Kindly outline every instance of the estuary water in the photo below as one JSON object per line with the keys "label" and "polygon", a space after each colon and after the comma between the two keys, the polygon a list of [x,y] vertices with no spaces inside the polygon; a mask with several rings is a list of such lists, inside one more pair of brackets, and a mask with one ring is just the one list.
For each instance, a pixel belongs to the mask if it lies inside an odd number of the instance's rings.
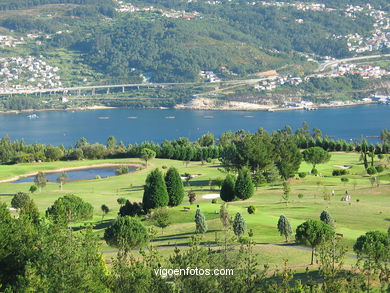
{"label": "estuary water", "polygon": [[126,143],[138,143],[144,141],[151,141],[159,143],[166,139],[174,139],[180,137],[187,137],[193,140],[208,132],[212,133],[218,136],[228,130],[236,131],[242,129],[254,132],[259,128],[263,128],[269,131],[280,129],[289,124],[294,130],[301,126],[305,121],[309,124],[310,128],[317,127],[325,134],[335,138],[349,139],[360,139],[362,135],[368,137],[370,141],[377,142],[381,130],[385,128],[390,129],[390,105],[361,105],[359,106],[321,109],[313,111],[298,110],[277,112],[253,111],[225,111],[169,110],[150,109],[146,110],[122,109],[112,109],[81,111],[66,111],[38,112],[31,116],[25,113],[21,114],[0,114],[0,137],[7,135],[12,139],[24,139],[26,143],[38,143],[71,146],[81,137],[85,137],[90,142],[96,142],[105,143],[107,138],[112,135]]}

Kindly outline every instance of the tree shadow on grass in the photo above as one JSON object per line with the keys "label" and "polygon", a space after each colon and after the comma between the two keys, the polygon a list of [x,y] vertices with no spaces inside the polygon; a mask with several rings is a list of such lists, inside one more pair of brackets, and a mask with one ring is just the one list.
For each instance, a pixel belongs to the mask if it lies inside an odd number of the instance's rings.
{"label": "tree shadow on grass", "polygon": [[142,185],[140,186],[134,186],[130,187],[120,188],[121,191],[129,192],[134,191],[139,191],[144,189],[144,186]]}
{"label": "tree shadow on grass", "polygon": [[390,221],[390,218],[385,218],[384,220],[386,221]]}
{"label": "tree shadow on grass", "polygon": [[93,227],[94,230],[100,229],[104,229],[110,226],[115,220],[109,219],[111,220],[105,220],[100,222]]}
{"label": "tree shadow on grass", "polygon": [[16,194],[0,194],[0,197],[13,196]]}
{"label": "tree shadow on grass", "polygon": [[[167,241],[185,239],[187,238],[188,239],[192,236],[196,234],[195,232],[188,232],[184,233],[174,234],[165,235],[161,235],[156,238],[157,239],[152,240],[152,242],[163,241]],[[214,229],[216,230],[208,230],[207,234],[208,233],[219,232],[223,230],[218,230]]]}

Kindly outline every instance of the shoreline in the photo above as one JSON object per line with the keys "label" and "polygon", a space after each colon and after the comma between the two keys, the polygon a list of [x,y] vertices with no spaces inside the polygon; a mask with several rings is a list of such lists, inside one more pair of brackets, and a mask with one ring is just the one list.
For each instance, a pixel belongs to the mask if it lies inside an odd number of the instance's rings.
{"label": "shoreline", "polygon": [[[52,170],[44,170],[20,175],[7,179],[0,180],[0,184],[5,183],[11,183],[18,180],[28,177],[34,176],[38,174],[40,172],[47,174],[63,172],[72,171],[91,169],[105,168],[112,167],[118,167],[123,166],[139,168],[143,168],[145,166],[141,164],[128,164],[108,163],[104,163],[102,164],[98,164],[87,166],[72,167],[68,167]],[[137,171],[136,169],[134,172]]]}
{"label": "shoreline", "polygon": [[15,110],[0,110],[0,114],[19,114],[39,112],[58,112],[62,111],[66,112],[73,111],[86,111],[95,110],[114,109],[118,109],[119,107],[99,106],[89,106],[87,107],[75,107],[63,109],[56,108],[50,109],[35,109]]}
{"label": "shoreline", "polygon": [[180,105],[173,108],[159,107],[152,107],[139,109],[135,108],[118,107],[100,106],[78,107],[63,109],[42,109],[10,110],[0,111],[0,115],[3,114],[25,114],[37,112],[37,113],[46,112],[58,112],[81,111],[104,110],[115,109],[144,110],[186,110],[209,111],[257,111],[274,112],[287,111],[302,110],[309,111],[321,109],[325,109],[346,107],[350,107],[363,105],[367,105],[378,104],[378,103],[374,101],[368,102],[352,102],[347,104],[331,105],[325,104],[313,105],[313,107],[308,109],[301,107],[289,107],[291,108],[278,107],[275,105],[270,106],[262,105],[257,105],[260,107],[218,107],[214,108],[210,107],[200,107],[186,106]]}

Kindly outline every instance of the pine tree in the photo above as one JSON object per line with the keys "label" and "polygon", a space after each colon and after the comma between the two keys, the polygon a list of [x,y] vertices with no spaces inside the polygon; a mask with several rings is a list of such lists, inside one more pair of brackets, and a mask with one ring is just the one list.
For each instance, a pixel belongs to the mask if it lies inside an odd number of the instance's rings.
{"label": "pine tree", "polygon": [[249,199],[249,198],[253,196],[254,191],[254,187],[249,169],[245,167],[243,167],[239,172],[239,173],[235,186],[235,196],[243,200]]}
{"label": "pine tree", "polygon": [[198,207],[196,213],[195,217],[196,231],[198,233],[202,233],[202,234],[206,233],[208,229],[207,224],[205,217]]}
{"label": "pine tree", "polygon": [[176,168],[170,167],[172,168],[169,168],[166,174],[165,179],[168,194],[169,198],[169,206],[177,206],[181,204],[184,197],[184,190],[183,183],[180,177],[179,173]]}
{"label": "pine tree", "polygon": [[220,192],[220,196],[223,201],[228,202],[233,201],[235,196],[234,192],[235,186],[235,179],[232,175],[228,174],[222,184],[221,190]]}
{"label": "pine tree", "polygon": [[159,169],[155,169],[150,173],[148,175],[144,187],[143,202],[143,209],[147,210],[159,207],[163,207],[168,205],[169,199],[167,189],[164,178],[162,173]]}
{"label": "pine tree", "polygon": [[233,226],[234,234],[239,237],[245,233],[246,229],[246,223],[244,219],[240,213],[238,212],[235,216],[234,223],[233,221]]}
{"label": "pine tree", "polygon": [[287,218],[283,215],[281,215],[278,221],[277,227],[280,234],[280,235],[285,237],[286,242],[288,242],[288,237],[292,235],[292,229],[290,224]]}
{"label": "pine tree", "polygon": [[333,226],[334,224],[333,218],[332,217],[328,211],[324,210],[323,210],[320,215],[320,220],[329,225]]}

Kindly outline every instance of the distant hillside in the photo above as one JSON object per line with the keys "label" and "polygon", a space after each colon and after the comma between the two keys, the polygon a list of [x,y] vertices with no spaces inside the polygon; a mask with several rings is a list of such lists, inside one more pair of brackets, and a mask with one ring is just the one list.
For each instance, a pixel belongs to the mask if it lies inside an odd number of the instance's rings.
{"label": "distant hillside", "polygon": [[0,0],[0,25],[12,34],[26,35],[32,33],[37,35],[35,43],[29,43],[19,52],[49,56],[59,49],[68,51],[70,56],[79,55],[77,63],[81,62],[106,81],[114,82],[147,80],[165,82],[179,82],[201,80],[200,71],[213,71],[218,78],[233,79],[244,77],[266,70],[282,70],[286,68],[304,71],[311,70],[310,59],[322,59],[326,56],[338,58],[348,57],[354,54],[348,47],[349,35],[367,36],[372,32],[375,19],[365,11],[353,13],[353,17],[348,16],[344,10],[347,4],[370,4],[386,10],[389,1],[322,1],[327,7],[319,9],[302,9],[296,4],[308,2],[287,1],[282,5],[277,2],[215,1],[145,0],[147,1],[80,0]]}

